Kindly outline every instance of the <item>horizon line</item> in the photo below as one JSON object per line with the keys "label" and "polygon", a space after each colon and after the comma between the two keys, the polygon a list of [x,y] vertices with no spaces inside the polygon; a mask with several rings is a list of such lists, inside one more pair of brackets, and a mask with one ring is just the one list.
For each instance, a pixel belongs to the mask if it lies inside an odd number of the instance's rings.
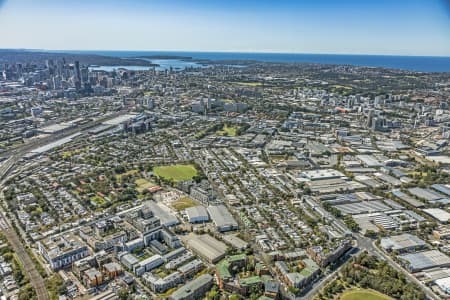
{"label": "horizon line", "polygon": [[450,56],[442,55],[428,55],[406,54],[381,54],[359,53],[340,53],[318,52],[290,52],[271,50],[138,50],[110,49],[55,49],[33,48],[0,48],[0,50],[11,50],[34,51],[39,51],[43,52],[47,51],[65,53],[73,51],[80,52],[87,52],[91,51],[100,52],[164,52],[207,53],[225,53],[248,54],[286,54],[309,55],[324,55],[359,56],[376,56],[399,57],[419,57],[442,58],[450,58]]}

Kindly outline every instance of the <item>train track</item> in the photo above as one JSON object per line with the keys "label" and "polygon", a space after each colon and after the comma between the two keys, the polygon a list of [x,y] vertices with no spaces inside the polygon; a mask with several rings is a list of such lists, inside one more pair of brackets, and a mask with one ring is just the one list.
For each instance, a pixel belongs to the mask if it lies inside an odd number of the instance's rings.
{"label": "train track", "polygon": [[20,240],[15,230],[10,227],[2,212],[0,222],[2,229],[2,231],[18,258],[24,269],[25,274],[28,278],[39,300],[50,300],[49,294],[45,285],[45,281],[37,270],[33,262]]}

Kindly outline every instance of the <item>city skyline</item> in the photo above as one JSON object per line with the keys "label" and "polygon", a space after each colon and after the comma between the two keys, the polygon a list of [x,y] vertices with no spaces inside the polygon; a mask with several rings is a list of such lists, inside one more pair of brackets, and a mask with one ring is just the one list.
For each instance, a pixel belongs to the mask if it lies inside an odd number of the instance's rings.
{"label": "city skyline", "polygon": [[357,1],[351,0],[336,2],[327,0],[315,1],[246,1],[245,3],[195,0],[187,4],[180,1],[129,1],[125,4],[111,0],[104,0],[93,3],[83,0],[72,3],[61,3],[57,1],[47,0],[37,3],[27,0],[13,1],[0,1],[0,33],[2,37],[2,48],[15,48],[61,50],[106,50],[236,52],[263,52],[286,53],[400,55],[427,56],[450,56],[450,15],[447,1],[441,0],[426,1],[422,0],[408,1]]}

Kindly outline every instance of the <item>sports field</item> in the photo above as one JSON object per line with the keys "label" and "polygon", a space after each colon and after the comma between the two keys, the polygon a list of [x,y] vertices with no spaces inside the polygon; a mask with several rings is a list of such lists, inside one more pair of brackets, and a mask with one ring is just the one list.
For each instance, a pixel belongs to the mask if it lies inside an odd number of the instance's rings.
{"label": "sports field", "polygon": [[200,204],[196,201],[192,199],[187,197],[183,197],[171,203],[172,207],[179,211],[183,210],[187,208],[192,207],[199,205]]}
{"label": "sports field", "polygon": [[392,300],[392,298],[386,295],[385,295],[373,290],[361,289],[357,289],[359,290],[349,290],[344,292],[338,299],[343,300]]}
{"label": "sports field", "polygon": [[106,204],[106,200],[105,199],[100,197],[96,195],[90,198],[92,204],[96,206],[101,206],[105,204]]}
{"label": "sports field", "polygon": [[222,130],[217,131],[217,134],[220,135],[224,135],[231,136],[233,137],[237,135],[237,127],[235,126],[231,126],[229,127],[225,124],[222,129]]}
{"label": "sports field", "polygon": [[155,167],[153,171],[158,176],[163,178],[167,180],[182,181],[191,179],[195,176],[197,175],[197,171],[195,167],[194,166],[189,164],[190,165],[179,165],[163,166]]}

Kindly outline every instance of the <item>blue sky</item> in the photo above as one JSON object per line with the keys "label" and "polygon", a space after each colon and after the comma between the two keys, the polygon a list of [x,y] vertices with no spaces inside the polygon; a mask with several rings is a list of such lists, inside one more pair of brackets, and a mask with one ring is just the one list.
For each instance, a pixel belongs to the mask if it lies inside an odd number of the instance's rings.
{"label": "blue sky", "polygon": [[275,1],[261,0],[62,0],[0,0],[0,48],[24,48],[66,50],[160,50],[273,52],[425,55],[450,56],[450,0],[281,0]]}

